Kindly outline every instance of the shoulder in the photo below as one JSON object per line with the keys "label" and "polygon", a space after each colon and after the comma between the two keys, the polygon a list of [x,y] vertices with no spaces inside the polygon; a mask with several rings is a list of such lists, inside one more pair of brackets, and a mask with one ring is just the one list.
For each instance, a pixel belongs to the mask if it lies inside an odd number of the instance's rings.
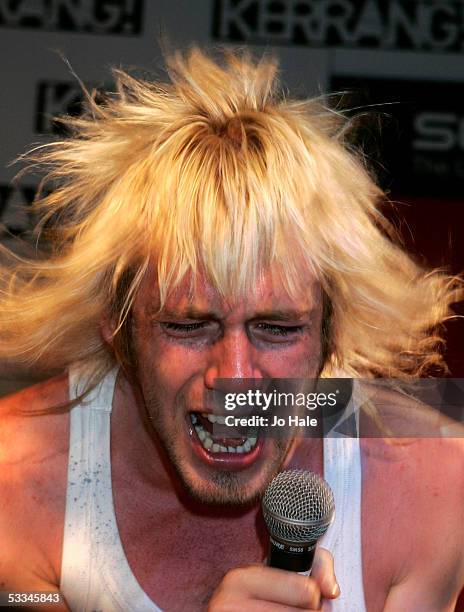
{"label": "shoulder", "polygon": [[25,409],[29,409],[32,415],[35,410],[39,411],[48,410],[67,401],[69,396],[68,387],[68,376],[67,371],[63,373],[25,388],[15,393],[0,398],[0,418],[9,415],[18,414],[25,411]]}
{"label": "shoulder", "polygon": [[[391,389],[376,388],[370,395],[368,408],[363,410],[361,416],[362,454],[367,474],[375,475],[386,485],[385,479],[390,480],[391,494],[409,500],[411,504],[418,503],[427,494],[430,505],[436,496],[441,501],[463,494],[464,484],[464,425],[449,418],[434,407],[429,406],[412,397],[403,395]],[[409,499],[413,493],[414,499]]]}
{"label": "shoulder", "polygon": [[[416,508],[417,512],[436,510],[443,514],[447,510],[441,505],[464,499],[464,438],[440,438],[394,439],[366,438],[361,441],[364,478],[370,481],[370,486],[380,490],[388,490],[388,494],[409,509]],[[459,516],[462,509],[462,503],[448,509]]]}
{"label": "shoulder", "polygon": [[[40,414],[68,400],[67,375],[61,375],[0,400],[0,538],[2,542],[2,557],[0,581],[15,586],[13,580],[19,580],[18,588],[29,585],[28,573],[34,577],[45,568],[56,567],[58,562],[55,558],[59,552],[62,527],[64,517],[69,426],[69,414],[62,412]],[[45,576],[51,580],[54,576]]]}
{"label": "shoulder", "polygon": [[[0,466],[20,466],[24,468],[31,463],[43,462],[48,454],[57,447],[64,435],[68,418],[67,410],[56,410],[55,408],[66,403],[68,399],[68,385],[66,373],[34,385],[9,396],[0,399]],[[0,477],[4,472],[0,471]]]}
{"label": "shoulder", "polygon": [[360,418],[365,425],[362,442],[363,472],[366,483],[375,491],[378,498],[382,499],[387,495],[390,504],[397,503],[401,516],[408,515],[413,522],[415,518],[427,517],[426,524],[430,527],[432,520],[437,528],[452,530],[462,519],[464,492],[464,425],[452,420],[438,410],[410,396],[402,394],[391,388],[377,387],[366,390],[370,400],[362,411]]}

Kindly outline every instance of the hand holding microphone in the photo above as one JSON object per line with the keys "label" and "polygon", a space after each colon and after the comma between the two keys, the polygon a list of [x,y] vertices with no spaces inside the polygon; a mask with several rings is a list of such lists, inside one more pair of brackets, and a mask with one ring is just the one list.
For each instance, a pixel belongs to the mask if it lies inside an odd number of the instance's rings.
{"label": "hand holding microphone", "polygon": [[319,610],[321,599],[333,599],[339,596],[339,589],[334,574],[332,557],[328,551],[318,548],[315,555],[311,578],[297,573],[265,566],[256,565],[236,568],[227,573],[214,593],[208,607],[208,612],[277,612],[283,610]]}
{"label": "hand holding microphone", "polygon": [[320,610],[321,598],[335,599],[340,592],[334,573],[333,558],[327,550],[316,547],[317,539],[323,535],[332,521],[334,510],[333,497],[330,489],[323,479],[314,474],[299,469],[278,474],[270,484],[263,499],[263,513],[270,535],[271,544],[268,563],[270,567],[255,565],[233,569],[227,573],[214,593],[208,608],[208,612],[221,612],[243,610],[250,612],[278,611],[284,609]]}

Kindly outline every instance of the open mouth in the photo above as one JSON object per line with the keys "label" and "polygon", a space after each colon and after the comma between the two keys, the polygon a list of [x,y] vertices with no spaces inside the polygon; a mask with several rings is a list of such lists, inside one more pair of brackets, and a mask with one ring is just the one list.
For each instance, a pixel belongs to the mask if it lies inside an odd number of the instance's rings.
{"label": "open mouth", "polygon": [[193,449],[199,458],[204,462],[215,469],[236,470],[242,470],[252,465],[260,454],[264,444],[264,438],[258,435],[254,429],[251,434],[239,437],[237,432],[231,432],[230,436],[224,435],[225,417],[201,412],[191,412],[188,416],[190,435]]}
{"label": "open mouth", "polygon": [[250,453],[256,445],[258,439],[256,435],[240,437],[219,437],[214,434],[214,424],[225,425],[225,416],[203,413],[190,413],[190,418],[197,436],[204,450],[210,453],[219,453],[242,454]]}

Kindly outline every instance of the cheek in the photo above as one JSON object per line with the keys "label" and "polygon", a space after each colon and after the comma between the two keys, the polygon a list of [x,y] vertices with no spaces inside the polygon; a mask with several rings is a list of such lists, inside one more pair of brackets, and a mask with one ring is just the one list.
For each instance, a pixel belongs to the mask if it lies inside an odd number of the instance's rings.
{"label": "cheek", "polygon": [[261,364],[268,377],[283,378],[306,378],[316,377],[319,370],[321,355],[321,350],[320,343],[312,339],[307,341],[296,344],[284,349],[269,351],[261,357]]}
{"label": "cheek", "polygon": [[137,338],[136,347],[139,376],[144,385],[162,392],[165,396],[175,395],[201,366],[201,358],[197,352],[167,341],[157,334],[145,329],[145,333],[141,330]]}

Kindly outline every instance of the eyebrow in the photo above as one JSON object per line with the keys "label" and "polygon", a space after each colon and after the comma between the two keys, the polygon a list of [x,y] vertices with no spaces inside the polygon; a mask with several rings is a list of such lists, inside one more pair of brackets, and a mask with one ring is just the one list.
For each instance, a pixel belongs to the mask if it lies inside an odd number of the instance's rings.
{"label": "eyebrow", "polygon": [[[256,312],[250,319],[255,320],[262,319],[284,321],[299,321],[309,316],[314,312],[314,307],[307,310],[281,309],[273,309]],[[196,320],[221,320],[223,317],[221,313],[217,311],[205,311],[197,309],[192,306],[182,310],[164,310],[157,314],[159,316],[168,318],[182,318]]]}
{"label": "eyebrow", "polygon": [[197,309],[193,307],[189,307],[181,310],[164,309],[160,312],[153,313],[161,317],[172,318],[181,318],[199,320],[217,319],[218,320],[221,318],[221,314],[219,312],[211,311],[205,311]]}
{"label": "eyebrow", "polygon": [[252,318],[255,319],[263,319],[285,321],[298,321],[303,319],[310,315],[314,310],[313,308],[306,310],[286,310],[282,309],[261,311],[256,313]]}

